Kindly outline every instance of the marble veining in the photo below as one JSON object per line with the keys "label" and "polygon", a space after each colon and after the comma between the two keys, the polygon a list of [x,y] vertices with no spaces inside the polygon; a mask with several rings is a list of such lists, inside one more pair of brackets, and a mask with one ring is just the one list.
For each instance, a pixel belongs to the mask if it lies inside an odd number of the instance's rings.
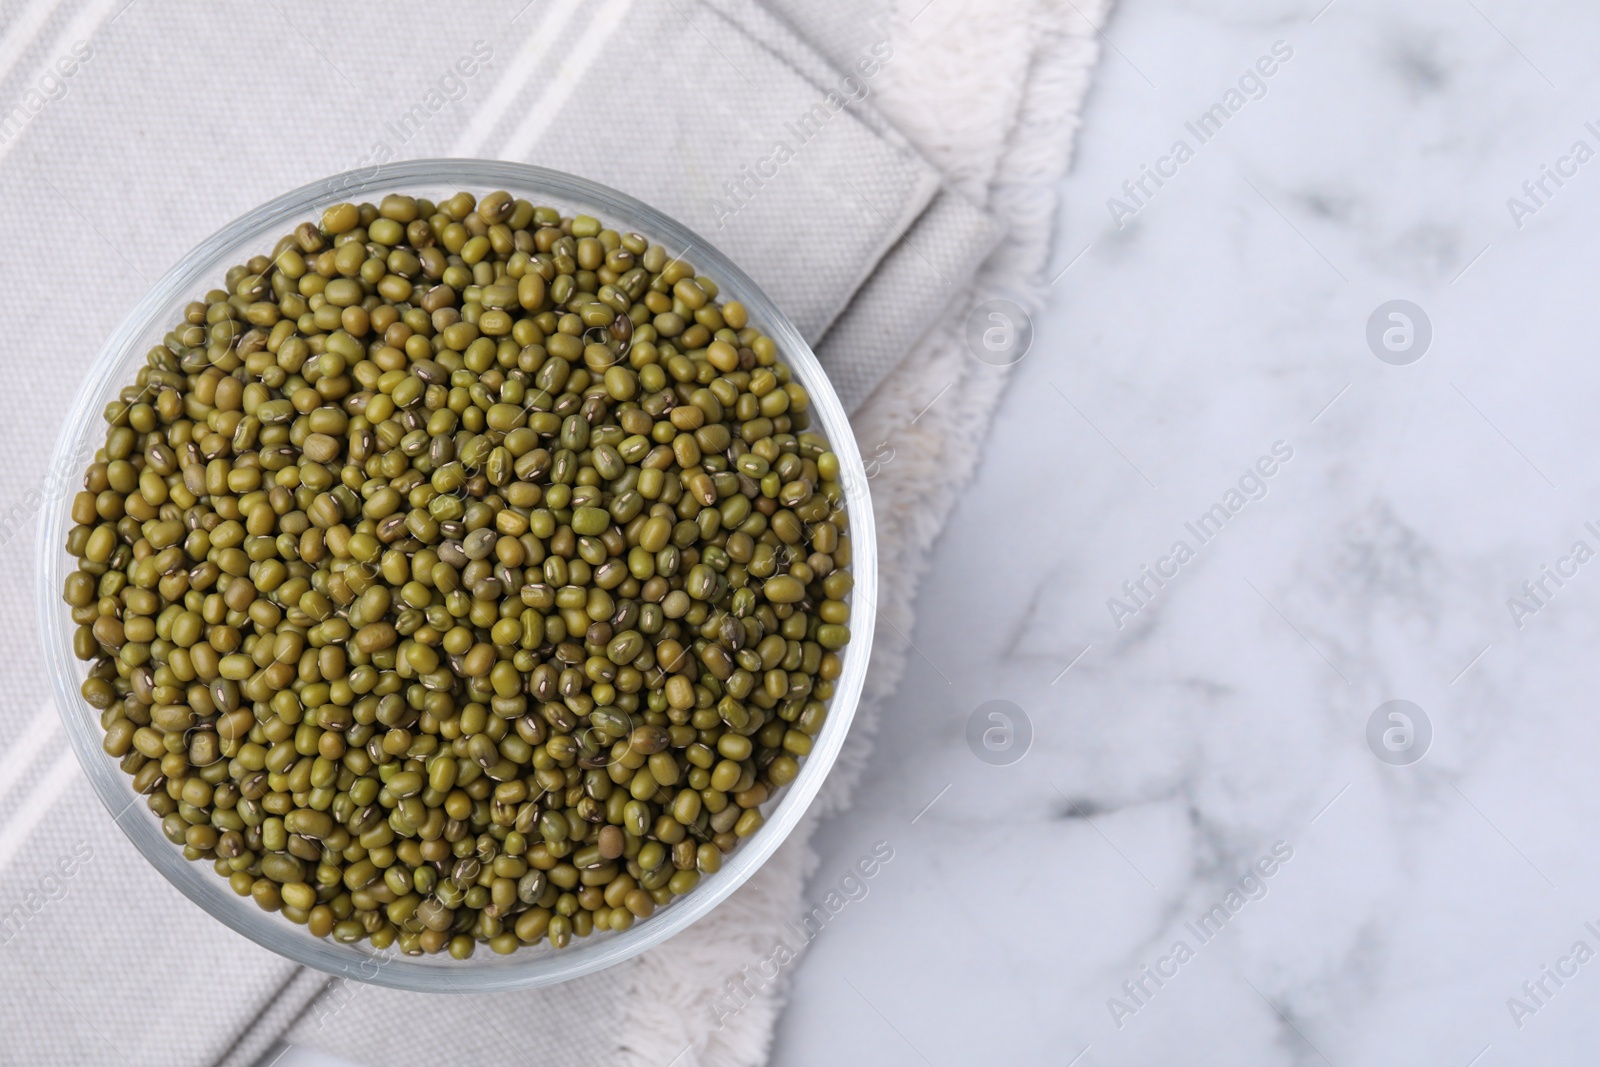
{"label": "marble veining", "polygon": [[[800,959],[773,1064],[1336,1065],[1591,1064],[1600,1034],[1600,865],[1588,843],[1600,802],[1596,775],[1600,567],[1574,558],[1576,541],[1600,550],[1600,472],[1596,472],[1595,233],[1600,220],[1600,167],[1568,161],[1562,184],[1536,185],[1600,116],[1593,55],[1600,12],[1552,3],[1312,1],[1215,5],[1133,0],[1117,8],[1064,195],[1056,262],[1066,267],[989,435],[980,472],[938,546],[921,594],[909,676],[887,712],[854,810],[822,827],[817,886],[834,881],[873,841],[889,841],[897,859]],[[1280,40],[1294,55],[1134,212],[1125,187]],[[989,700],[1011,700],[1032,725],[1031,749],[1017,762],[978,759],[969,744],[968,716]],[[1397,298],[1420,306],[1433,335],[1420,359],[1386,363],[1368,343],[1368,317]],[[1402,747],[1424,724],[1370,719],[1389,700],[1413,701],[1432,735],[1419,759]],[[1220,502],[1229,516],[1202,541],[1189,526]],[[1293,456],[1241,486],[1279,441]],[[1542,201],[1532,214],[1508,208],[1531,180]]]}

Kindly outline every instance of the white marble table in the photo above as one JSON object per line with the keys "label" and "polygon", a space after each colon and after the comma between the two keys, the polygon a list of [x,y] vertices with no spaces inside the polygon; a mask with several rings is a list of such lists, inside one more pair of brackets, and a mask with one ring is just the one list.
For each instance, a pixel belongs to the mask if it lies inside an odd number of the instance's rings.
{"label": "white marble table", "polygon": [[[1088,250],[1059,282],[921,592],[914,656],[854,810],[822,831],[816,899],[878,840],[896,855],[799,963],[774,1065],[1145,1064],[1592,1064],[1600,1031],[1600,868],[1588,839],[1599,805],[1596,641],[1600,562],[1572,559],[1575,541],[1600,553],[1594,276],[1600,161],[1576,162],[1574,141],[1600,152],[1594,52],[1600,13],[1573,5],[1339,0],[1312,22],[1322,1],[1210,6],[1130,0],[1115,15],[1069,182],[1057,264]],[[964,741],[969,713],[996,698],[1022,707],[1036,736],[1020,763],[986,766]],[[1404,366],[1379,360],[1365,340],[1369,315],[1393,298],[1420,304],[1434,332],[1425,354]],[[1420,706],[1433,734],[1420,761],[1383,763],[1366,742],[1369,717],[1392,698]],[[1239,107],[1203,143],[1189,128],[1278,42],[1293,54],[1240,94]],[[1203,544],[1185,524],[1235,501],[1239,506]],[[1520,187],[1546,164],[1570,174],[1533,201]],[[1246,476],[1278,441],[1294,452],[1268,479]],[[1131,199],[1121,186],[1159,165],[1172,176]],[[1146,565],[1175,575],[1129,598]],[[1293,857],[1251,873],[1275,845]],[[1193,158],[1161,162],[1183,137]]]}
{"label": "white marble table", "polygon": [[[1600,808],[1600,722],[1588,702],[1600,686],[1600,560],[1576,560],[1574,542],[1600,553],[1596,407],[1595,233],[1600,231],[1600,159],[1576,162],[1574,141],[1600,152],[1595,52],[1600,12],[1551,3],[1335,1],[1237,3],[1224,14],[1169,0],[1128,0],[1117,12],[1087,111],[1059,238],[1060,279],[922,589],[912,663],[852,812],[824,826],[812,898],[820,901],[881,840],[894,854],[800,960],[772,1061],[778,1067],[994,1064],[1477,1065],[1594,1063],[1600,1034],[1600,868],[1589,839]],[[1031,750],[1010,766],[983,763],[965,742],[969,715],[989,700],[1013,701],[1032,724]],[[1379,359],[1366,341],[1368,317],[1396,298],[1418,304],[1433,329],[1429,345]],[[1390,699],[1414,702],[1410,736],[1385,714],[1369,746],[1368,719]],[[1237,102],[1203,140],[1184,124]],[[1146,166],[1172,175],[1130,197]],[[279,1067],[332,1062],[295,1049]],[[1221,504],[1203,539],[1186,527]]]}

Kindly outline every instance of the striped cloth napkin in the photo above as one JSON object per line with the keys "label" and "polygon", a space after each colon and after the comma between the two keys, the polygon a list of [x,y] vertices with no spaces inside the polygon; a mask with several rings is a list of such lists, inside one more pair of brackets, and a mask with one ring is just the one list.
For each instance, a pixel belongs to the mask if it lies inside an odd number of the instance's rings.
{"label": "striped cloth napkin", "polygon": [[[0,219],[9,238],[0,293],[11,348],[0,430],[0,652],[9,664],[0,722],[0,1064],[255,1064],[286,1035],[360,1062],[717,1064],[758,1062],[778,1004],[771,990],[731,1020],[701,1009],[798,905],[809,823],[747,887],[689,932],[641,959],[557,988],[489,997],[429,997],[334,982],[264,951],[207,917],[160,878],[117,831],[79,773],[35,665],[33,519],[72,486],[72,473],[45,470],[61,417],[101,341],[150,284],[203,236],[272,195],[333,172],[425,156],[484,156],[536,162],[611,184],[681,219],[741,264],[811,339],[861,432],[896,433],[930,462],[904,463],[874,484],[882,527],[903,536],[884,550],[884,615],[907,628],[914,577],[1005,378],[959,351],[960,325],[979,265],[1004,234],[1007,263],[981,276],[1024,301],[1043,260],[1052,204],[1047,186],[1063,169],[1104,3],[1021,2],[1007,22],[966,1],[840,0],[538,0],[453,9],[407,0],[378,9],[286,0],[176,8],[141,0],[19,0],[0,10]],[[899,676],[900,653],[876,650],[870,690],[879,699]],[[867,729],[829,786],[837,808],[866,752]],[[958,395],[924,418],[915,406],[961,382]],[[941,431],[967,438],[958,458],[939,459]]]}

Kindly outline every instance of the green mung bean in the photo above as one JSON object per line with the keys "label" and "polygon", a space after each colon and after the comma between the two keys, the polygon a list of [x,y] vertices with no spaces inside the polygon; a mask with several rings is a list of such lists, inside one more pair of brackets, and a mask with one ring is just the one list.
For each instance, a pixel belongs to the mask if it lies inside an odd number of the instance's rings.
{"label": "green mung bean", "polygon": [[67,547],[78,563],[63,585],[78,656],[89,664],[81,695],[100,714],[105,742],[188,859],[211,861],[236,893],[334,940],[468,959],[481,941],[497,953],[631,927],[722,868],[722,857],[763,825],[762,805],[794,777],[822,727],[849,636],[850,543],[839,459],[810,427],[809,397],[739,303],[645,238],[499,193],[333,204],[194,303],[105,412],[107,433],[72,504]]}

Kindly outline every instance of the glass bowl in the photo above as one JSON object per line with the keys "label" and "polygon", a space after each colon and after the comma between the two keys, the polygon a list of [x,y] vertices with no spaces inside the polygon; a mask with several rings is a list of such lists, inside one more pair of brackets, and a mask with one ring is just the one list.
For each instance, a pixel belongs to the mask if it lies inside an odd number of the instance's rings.
{"label": "glass bowl", "polygon": [[[107,340],[76,397],[52,456],[49,484],[58,488],[44,506],[37,541],[38,627],[58,709],[79,761],[103,804],[145,858],[188,898],[232,929],[277,954],[336,976],[412,991],[489,993],[559,983],[623,962],[681,932],[724,900],[768,859],[800,820],[841,750],[862,690],[874,629],[877,575],[873,519],[862,462],[845,412],[813,352],[790,321],[746,274],[695,232],[636,199],[594,182],[545,168],[500,161],[433,158],[338,174],[275,198],[219,229],[175,265],[132,310]],[[113,758],[104,753],[99,715],[78,693],[88,666],[72,655],[70,615],[60,593],[74,563],[64,550],[71,491],[105,434],[102,409],[135,375],[145,356],[180,317],[185,304],[219,285],[227,268],[270,250],[279,237],[339,201],[376,201],[389,192],[441,198],[463,189],[480,195],[498,188],[569,214],[585,212],[620,230],[633,230],[687,259],[721,286],[722,296],[743,302],[753,323],[768,335],[812,398],[813,426],[824,432],[840,461],[851,525],[854,576],[852,632],[826,722],[796,779],[763,806],[766,822],[693,890],[626,930],[592,934],[558,950],[543,942],[503,957],[482,950],[463,962],[441,954],[415,957],[314,937],[306,929],[239,896],[207,864],[183,859]]]}

